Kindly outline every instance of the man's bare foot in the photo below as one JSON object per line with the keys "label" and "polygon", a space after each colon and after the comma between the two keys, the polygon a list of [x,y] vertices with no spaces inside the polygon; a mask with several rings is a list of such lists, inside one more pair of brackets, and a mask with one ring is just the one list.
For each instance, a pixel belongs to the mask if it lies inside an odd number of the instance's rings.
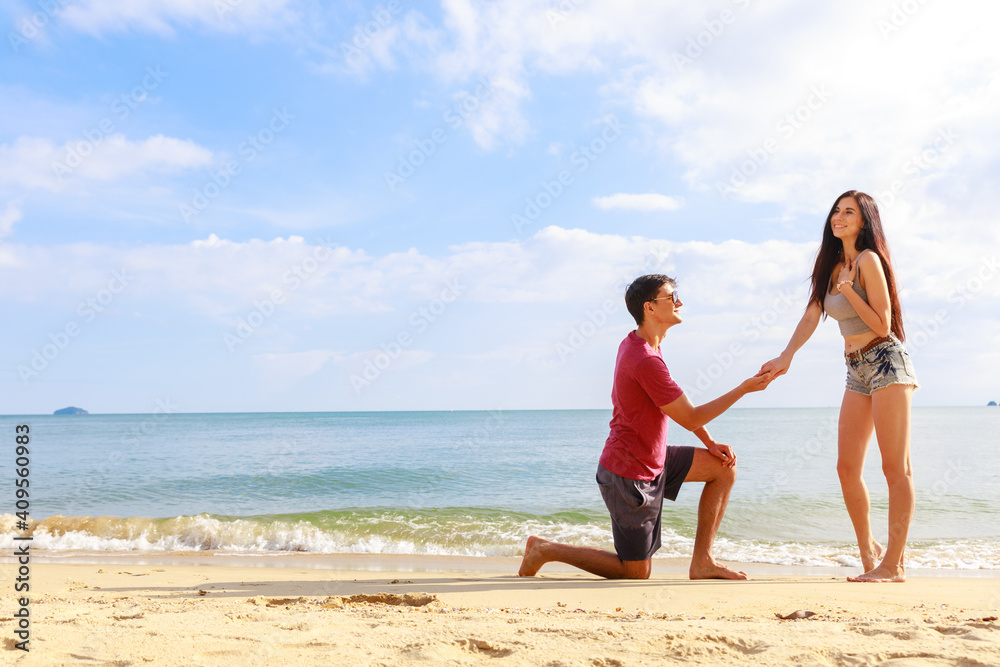
{"label": "man's bare foot", "polygon": [[518,575],[524,577],[534,576],[546,561],[541,553],[548,541],[532,535],[528,539],[526,544],[525,551],[519,571]]}
{"label": "man's bare foot", "polygon": [[856,577],[848,577],[847,580],[853,582],[899,583],[906,582],[905,571],[902,567],[893,567],[882,564],[874,569]]}
{"label": "man's bare foot", "polygon": [[884,549],[882,545],[873,539],[867,550],[861,550],[861,558],[864,572],[869,572],[874,570],[882,556]]}
{"label": "man's bare foot", "polygon": [[748,575],[742,571],[735,571],[719,564],[712,562],[696,565],[692,562],[689,571],[689,578],[693,580],[704,579],[749,580]]}

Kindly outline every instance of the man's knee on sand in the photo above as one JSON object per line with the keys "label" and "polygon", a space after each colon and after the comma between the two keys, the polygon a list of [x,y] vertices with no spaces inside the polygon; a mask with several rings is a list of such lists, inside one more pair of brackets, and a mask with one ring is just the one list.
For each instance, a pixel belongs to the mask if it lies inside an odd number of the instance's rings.
{"label": "man's knee on sand", "polygon": [[623,561],[625,573],[623,578],[628,579],[648,579],[651,573],[651,558],[643,561]]}

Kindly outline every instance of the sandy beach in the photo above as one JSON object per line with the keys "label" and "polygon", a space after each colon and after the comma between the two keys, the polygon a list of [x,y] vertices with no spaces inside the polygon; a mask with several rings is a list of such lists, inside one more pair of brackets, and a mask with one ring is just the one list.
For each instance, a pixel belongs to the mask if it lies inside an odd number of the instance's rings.
{"label": "sandy beach", "polygon": [[[568,569],[547,566],[537,578],[515,577],[518,559],[359,555],[242,558],[180,555],[176,557],[91,559],[87,562],[32,562],[30,654],[15,649],[12,586],[5,586],[0,621],[4,637],[3,663],[23,665],[103,664],[126,665],[302,664],[393,665],[414,663],[544,665],[745,664],[778,665],[1000,665],[1000,578],[913,576],[903,585],[850,584],[837,574],[756,574],[751,582],[689,582],[680,563],[657,562],[651,580],[610,582]],[[10,582],[17,575],[9,559],[0,570]],[[789,621],[777,618],[800,610],[814,615]],[[767,568],[745,566],[752,575]]]}

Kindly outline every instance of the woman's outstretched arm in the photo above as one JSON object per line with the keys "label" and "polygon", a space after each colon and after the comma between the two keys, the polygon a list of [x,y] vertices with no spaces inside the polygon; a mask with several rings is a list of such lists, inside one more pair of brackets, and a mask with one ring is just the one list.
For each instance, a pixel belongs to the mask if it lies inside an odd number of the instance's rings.
{"label": "woman's outstretched arm", "polygon": [[812,335],[817,327],[822,314],[819,304],[810,302],[792,335],[790,340],[784,351],[777,357],[763,364],[760,370],[769,373],[773,379],[786,373],[794,355]]}

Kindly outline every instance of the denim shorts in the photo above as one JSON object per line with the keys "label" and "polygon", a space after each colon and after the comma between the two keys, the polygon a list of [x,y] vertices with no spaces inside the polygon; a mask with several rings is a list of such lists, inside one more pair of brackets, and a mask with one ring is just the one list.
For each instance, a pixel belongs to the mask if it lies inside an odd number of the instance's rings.
{"label": "denim shorts", "polygon": [[845,355],[847,370],[846,389],[869,397],[875,391],[894,384],[914,385],[914,389],[919,387],[913,366],[907,352],[900,341],[891,334],[888,339],[860,352]]}

